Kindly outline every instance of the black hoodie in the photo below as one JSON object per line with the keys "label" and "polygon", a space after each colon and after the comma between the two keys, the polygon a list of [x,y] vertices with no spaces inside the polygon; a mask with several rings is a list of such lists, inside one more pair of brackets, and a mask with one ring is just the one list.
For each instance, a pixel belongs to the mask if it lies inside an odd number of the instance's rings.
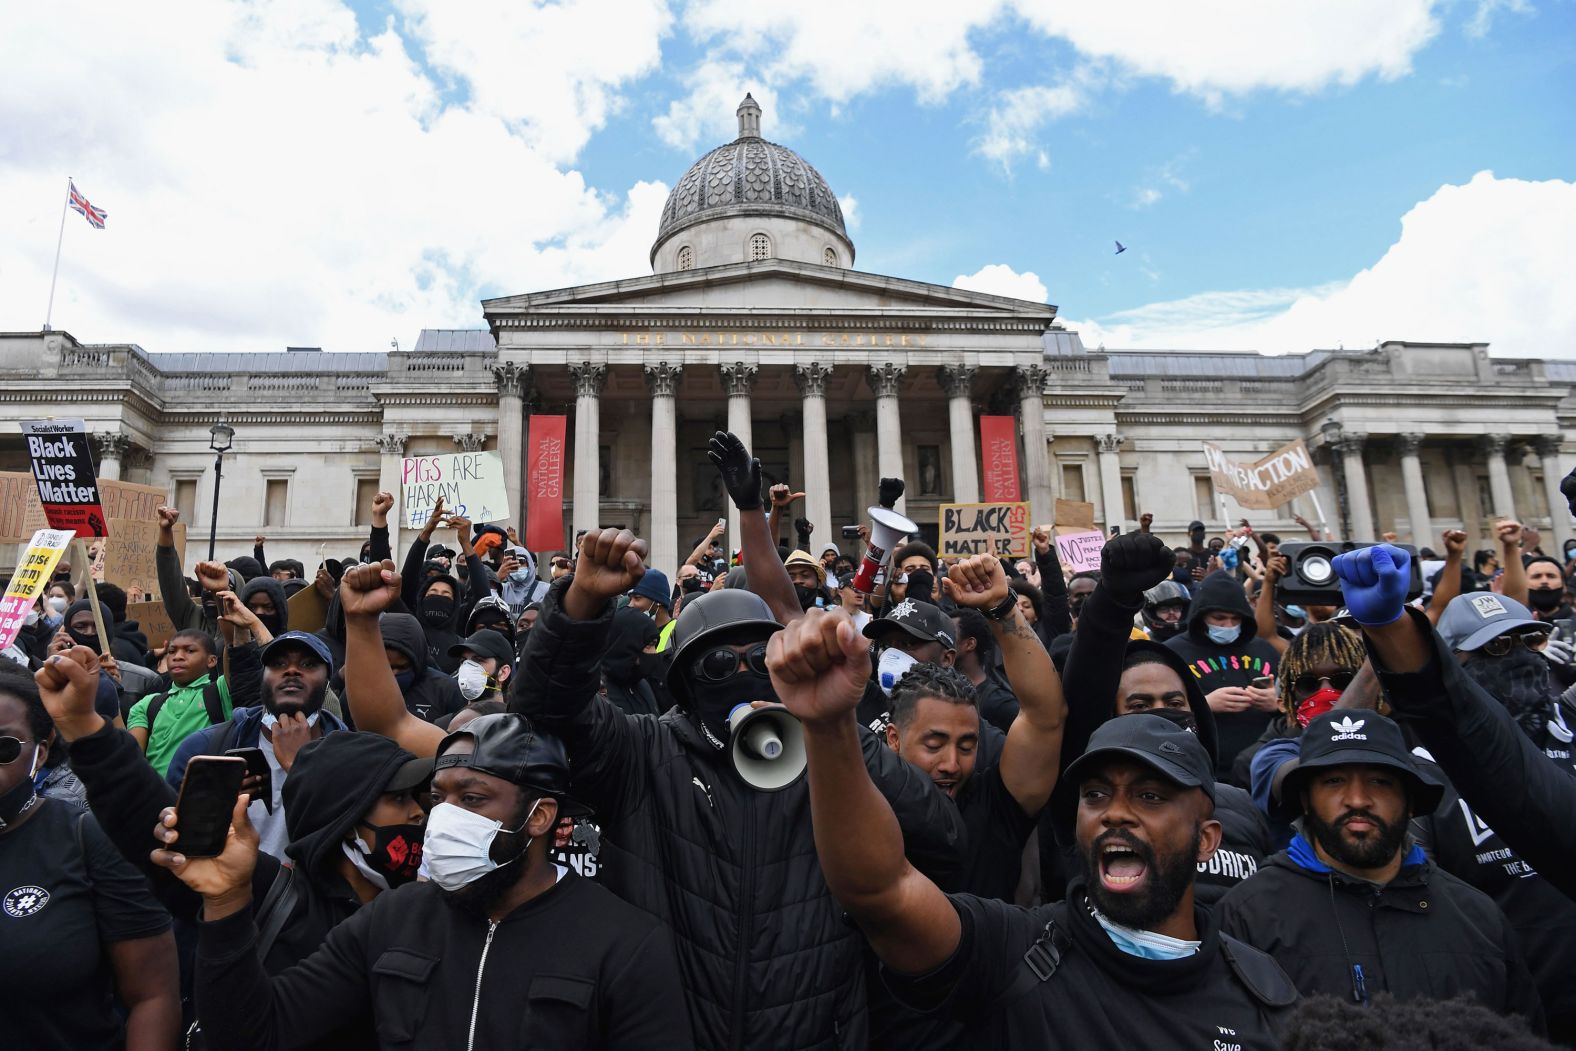
{"label": "black hoodie", "polygon": [[456,712],[466,705],[454,678],[436,671],[429,662],[426,640],[422,627],[415,617],[407,613],[389,612],[380,617],[379,627],[385,648],[400,651],[410,661],[413,677],[409,686],[402,686],[402,693],[407,709],[419,718],[431,722],[442,716]]}
{"label": "black hoodie", "polygon": [[[461,658],[448,656],[450,647],[462,641],[458,633],[464,590],[455,577],[448,575],[441,575],[421,580],[417,586],[417,597],[412,611],[419,622],[427,642],[429,663],[442,669],[445,674],[452,675],[461,664]],[[452,588],[454,596],[452,611],[443,623],[435,625],[422,615],[422,606],[431,587],[438,582],[445,582]]]}
{"label": "black hoodie", "polygon": [[249,580],[237,595],[243,605],[248,605],[248,600],[259,593],[265,593],[270,600],[275,611],[272,616],[260,618],[271,634],[277,636],[288,630],[288,616],[287,597],[281,582],[274,580],[271,576],[263,575]]}
{"label": "black hoodie", "polygon": [[634,714],[661,715],[657,700],[650,685],[641,674],[641,658],[645,646],[655,641],[660,632],[654,621],[642,611],[627,607],[615,613],[602,666],[604,691],[609,700],[622,710]]}
{"label": "black hoodie", "polygon": [[[1256,620],[1239,581],[1223,571],[1208,575],[1194,594],[1185,631],[1164,644],[1182,657],[1205,696],[1222,687],[1247,687],[1256,678],[1275,675],[1279,655],[1272,645],[1256,637]],[[1275,713],[1251,709],[1239,712],[1215,714],[1220,741],[1216,764],[1218,780],[1229,780],[1235,755],[1257,739]],[[1207,632],[1206,614],[1220,610],[1241,616],[1240,636],[1226,645],[1211,641]]]}

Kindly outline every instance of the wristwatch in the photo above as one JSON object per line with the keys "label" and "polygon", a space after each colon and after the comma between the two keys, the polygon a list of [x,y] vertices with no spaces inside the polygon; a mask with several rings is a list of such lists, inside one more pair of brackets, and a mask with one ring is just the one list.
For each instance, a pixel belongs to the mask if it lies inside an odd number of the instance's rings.
{"label": "wristwatch", "polygon": [[1006,597],[996,606],[982,611],[983,615],[990,620],[999,621],[1007,619],[1017,607],[1018,594],[1009,586]]}

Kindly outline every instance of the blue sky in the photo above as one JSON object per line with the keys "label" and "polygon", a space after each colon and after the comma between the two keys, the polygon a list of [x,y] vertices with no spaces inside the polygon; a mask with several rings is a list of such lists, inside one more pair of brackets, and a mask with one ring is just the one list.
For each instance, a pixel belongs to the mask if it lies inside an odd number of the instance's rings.
{"label": "blue sky", "polygon": [[287,342],[365,351],[431,326],[480,325],[479,298],[642,272],[663,195],[697,156],[731,136],[733,106],[747,89],[763,101],[765,135],[799,150],[852,205],[859,269],[1051,300],[1091,344],[1254,348],[1277,352],[1388,339],[1489,340],[1499,352],[1576,357],[1576,285],[1569,276],[1576,218],[1576,3],[1571,0],[1422,0],[1168,4],[1147,0],[1081,6],[1053,0],[981,0],[971,5],[811,0],[783,13],[709,0],[383,0],[344,6],[337,0],[187,0],[143,24],[104,4],[106,50],[80,60],[42,61],[64,29],[16,9],[0,18],[0,55],[19,75],[1,95],[0,192],[18,206],[0,216],[0,327],[37,327],[58,220],[58,185],[68,173],[112,215],[106,232],[69,227],[57,320],[86,340],[139,342],[153,350],[272,349]]}

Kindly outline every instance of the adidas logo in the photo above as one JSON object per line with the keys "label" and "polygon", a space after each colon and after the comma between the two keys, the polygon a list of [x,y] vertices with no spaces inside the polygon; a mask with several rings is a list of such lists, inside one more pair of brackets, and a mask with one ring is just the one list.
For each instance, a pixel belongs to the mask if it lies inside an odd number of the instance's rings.
{"label": "adidas logo", "polygon": [[1357,740],[1368,740],[1367,734],[1357,732],[1365,725],[1365,720],[1348,717],[1330,723],[1333,731],[1331,741]]}

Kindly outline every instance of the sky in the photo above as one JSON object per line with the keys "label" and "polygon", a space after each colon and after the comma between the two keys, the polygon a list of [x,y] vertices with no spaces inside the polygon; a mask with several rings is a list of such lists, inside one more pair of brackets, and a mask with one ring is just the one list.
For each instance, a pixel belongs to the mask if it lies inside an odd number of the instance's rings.
{"label": "sky", "polygon": [[[802,153],[840,196],[861,270],[1051,302],[1090,347],[1301,351],[1395,340],[1489,343],[1495,355],[1576,357],[1576,0],[1138,0],[802,1],[787,8],[707,0],[175,0],[150,6],[79,2],[68,20],[46,5],[0,1],[0,331],[37,331],[44,321],[57,238],[62,247],[52,322],[84,342],[136,343],[151,351],[379,350],[412,345],[420,328],[483,327],[480,299],[644,273],[665,195],[699,155],[736,135],[735,107],[748,90],[763,104],[763,134]],[[62,210],[68,176],[109,217],[103,231]]]}

